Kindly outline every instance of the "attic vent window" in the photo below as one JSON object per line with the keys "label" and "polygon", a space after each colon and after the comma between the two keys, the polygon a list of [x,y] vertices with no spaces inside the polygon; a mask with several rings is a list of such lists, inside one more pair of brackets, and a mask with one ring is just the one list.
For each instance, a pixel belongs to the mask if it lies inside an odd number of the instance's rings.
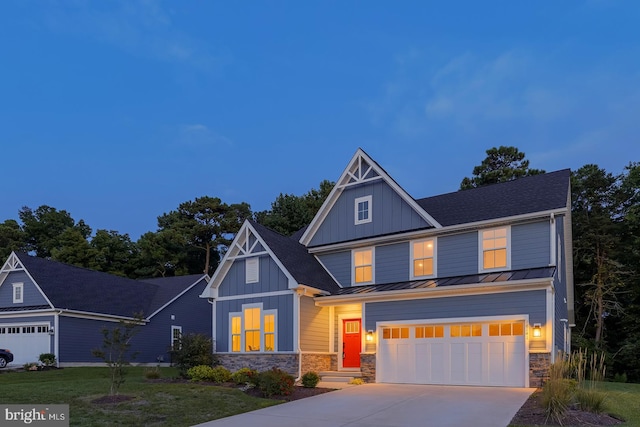
{"label": "attic vent window", "polygon": [[356,198],[354,207],[355,225],[357,225],[371,222],[372,220],[371,210],[372,204],[372,195]]}
{"label": "attic vent window", "polygon": [[23,283],[13,283],[13,303],[23,303],[23,291],[24,287]]}
{"label": "attic vent window", "polygon": [[254,257],[250,258],[247,258],[245,262],[246,283],[257,283],[259,280],[259,261],[258,257]]}

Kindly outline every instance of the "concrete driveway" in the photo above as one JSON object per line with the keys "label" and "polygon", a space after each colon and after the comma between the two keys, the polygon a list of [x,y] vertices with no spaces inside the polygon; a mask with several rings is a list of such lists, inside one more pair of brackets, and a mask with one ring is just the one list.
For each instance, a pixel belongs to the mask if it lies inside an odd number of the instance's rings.
{"label": "concrete driveway", "polygon": [[200,427],[244,427],[253,425],[263,427],[284,427],[288,426],[323,427],[345,426],[356,427],[423,426],[443,427],[448,426],[494,427],[507,426],[514,415],[535,389],[484,387],[382,384],[366,384],[339,390],[263,409],[201,424]]}

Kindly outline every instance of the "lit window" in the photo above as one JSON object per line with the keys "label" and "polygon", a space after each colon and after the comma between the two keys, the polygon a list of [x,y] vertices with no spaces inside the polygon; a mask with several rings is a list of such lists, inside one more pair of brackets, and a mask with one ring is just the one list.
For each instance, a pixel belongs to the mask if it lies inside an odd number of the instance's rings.
{"label": "lit window", "polygon": [[427,339],[432,338],[444,338],[444,326],[440,325],[433,325],[435,326],[416,327],[415,332],[415,338],[423,338]]}
{"label": "lit window", "polygon": [[508,234],[508,229],[504,227],[495,229],[481,231],[481,239],[482,257],[481,270],[501,269],[508,268],[508,243],[509,239]]}
{"label": "lit window", "polygon": [[354,280],[355,283],[369,283],[373,282],[373,249],[367,249],[363,250],[354,251],[353,254],[354,272],[353,270]]}
{"label": "lit window", "polygon": [[368,195],[370,196],[360,197],[355,199],[354,209],[354,213],[355,225],[357,225],[371,222],[372,220],[371,210],[372,204],[372,196]]}
{"label": "lit window", "polygon": [[409,327],[394,327],[392,328],[383,328],[383,339],[409,339]]}
{"label": "lit window", "polygon": [[412,242],[412,261],[413,259],[412,268],[412,277],[430,276],[434,275],[434,240],[432,239]]}
{"label": "lit window", "polygon": [[229,351],[234,352],[251,352],[276,351],[276,314],[275,310],[262,310],[262,304],[251,304],[247,306],[243,306],[242,312],[234,313],[230,313],[229,321],[230,321]]}
{"label": "lit window", "polygon": [[24,287],[23,283],[13,283],[13,303],[23,303],[23,299],[24,297],[23,293]]}
{"label": "lit window", "polygon": [[522,336],[524,333],[524,322],[515,322],[512,323],[489,324],[489,336]]}
{"label": "lit window", "polygon": [[254,258],[249,258],[245,260],[245,265],[246,283],[257,283],[259,280],[259,257],[252,257]]}

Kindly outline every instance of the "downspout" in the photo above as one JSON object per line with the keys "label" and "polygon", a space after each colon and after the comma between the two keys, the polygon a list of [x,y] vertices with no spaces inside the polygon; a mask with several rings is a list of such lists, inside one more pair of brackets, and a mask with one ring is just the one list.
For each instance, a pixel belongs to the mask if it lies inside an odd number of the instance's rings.
{"label": "downspout", "polygon": [[296,329],[295,333],[296,335],[297,348],[298,358],[298,375],[294,382],[300,382],[302,375],[302,352],[300,342],[300,313],[301,299],[304,294],[306,294],[306,289],[300,287],[296,289],[296,294],[297,298],[296,303],[296,312],[297,316]]}
{"label": "downspout", "polygon": [[59,316],[62,312],[62,310],[58,310],[57,312],[54,312],[54,353],[56,357],[56,367],[59,368],[60,366],[59,343],[59,335],[60,331],[59,326]]}

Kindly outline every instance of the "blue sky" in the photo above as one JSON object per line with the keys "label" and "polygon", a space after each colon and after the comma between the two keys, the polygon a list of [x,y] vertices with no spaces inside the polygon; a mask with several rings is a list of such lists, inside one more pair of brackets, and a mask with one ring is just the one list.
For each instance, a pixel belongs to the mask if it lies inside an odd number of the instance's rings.
{"label": "blue sky", "polygon": [[513,145],[526,153],[533,167],[549,171],[592,163],[618,174],[631,161],[640,161],[640,3],[633,1],[482,1],[431,2],[427,1],[39,1],[11,0],[0,3],[0,156],[4,184],[0,204],[0,221],[17,218],[21,206],[37,207],[44,204],[69,211],[75,220],[84,219],[92,228],[128,233],[134,240],[147,231],[156,231],[156,217],[197,196],[216,196],[228,203],[247,201],[255,211],[267,209],[280,192],[301,195],[325,179],[336,180],[359,146],[374,158],[415,198],[455,191],[492,146]]}

